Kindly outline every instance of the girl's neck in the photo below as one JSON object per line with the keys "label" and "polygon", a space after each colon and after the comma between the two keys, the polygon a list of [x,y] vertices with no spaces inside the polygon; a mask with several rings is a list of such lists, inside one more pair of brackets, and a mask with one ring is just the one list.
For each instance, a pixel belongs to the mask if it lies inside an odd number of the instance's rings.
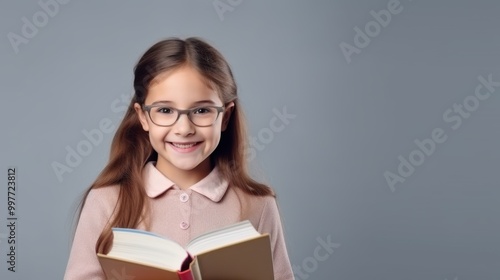
{"label": "girl's neck", "polygon": [[201,180],[207,176],[212,170],[212,166],[208,157],[207,159],[191,170],[184,170],[177,168],[169,163],[161,161],[159,161],[155,164],[157,169],[177,186],[181,189],[187,189]]}

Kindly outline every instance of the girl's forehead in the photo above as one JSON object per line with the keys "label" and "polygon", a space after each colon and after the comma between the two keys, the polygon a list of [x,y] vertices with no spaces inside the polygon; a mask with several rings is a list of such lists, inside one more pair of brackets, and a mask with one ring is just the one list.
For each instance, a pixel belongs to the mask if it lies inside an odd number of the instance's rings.
{"label": "girl's forehead", "polygon": [[201,75],[198,71],[190,67],[182,67],[172,71],[158,75],[152,82],[148,90],[146,101],[147,104],[164,101],[164,102],[177,103],[181,105],[195,103],[204,100],[208,100],[213,101],[210,103],[223,104],[216,90],[211,87],[206,78]]}

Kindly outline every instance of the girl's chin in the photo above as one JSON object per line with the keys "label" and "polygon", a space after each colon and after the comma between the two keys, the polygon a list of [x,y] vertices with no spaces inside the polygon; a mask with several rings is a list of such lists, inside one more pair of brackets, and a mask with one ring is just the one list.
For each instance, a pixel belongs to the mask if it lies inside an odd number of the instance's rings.
{"label": "girl's chin", "polygon": [[174,160],[163,158],[159,155],[157,166],[165,167],[167,170],[171,170],[175,172],[200,172],[205,173],[211,169],[210,162],[208,158],[202,161],[194,159],[192,160],[187,159],[181,160]]}

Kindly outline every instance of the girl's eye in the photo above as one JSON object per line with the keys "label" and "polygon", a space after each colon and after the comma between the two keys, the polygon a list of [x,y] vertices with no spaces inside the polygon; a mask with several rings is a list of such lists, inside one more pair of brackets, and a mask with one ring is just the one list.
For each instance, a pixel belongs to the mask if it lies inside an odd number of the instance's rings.
{"label": "girl's eye", "polygon": [[213,108],[198,107],[200,108],[197,108],[193,109],[193,113],[196,114],[204,114],[211,113],[212,109]]}
{"label": "girl's eye", "polygon": [[169,114],[175,113],[174,112],[174,110],[168,107],[158,107],[157,110],[158,113]]}

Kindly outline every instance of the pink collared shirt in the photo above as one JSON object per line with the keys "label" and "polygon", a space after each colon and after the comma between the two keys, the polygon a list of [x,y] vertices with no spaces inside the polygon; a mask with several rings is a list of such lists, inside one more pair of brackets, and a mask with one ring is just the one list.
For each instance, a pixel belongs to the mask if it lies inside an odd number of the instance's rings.
{"label": "pink collared shirt", "polygon": [[[193,238],[205,232],[248,219],[260,233],[270,233],[275,279],[280,280],[294,279],[288,256],[278,209],[275,198],[270,196],[261,197],[248,194],[236,187],[232,187],[220,176],[217,167],[203,179],[189,188],[182,190],[157,170],[153,163],[149,162],[145,167],[143,173],[145,185],[151,208],[151,231],[169,238],[184,246]],[[104,280],[105,276],[96,256],[95,245],[101,232],[111,215],[116,203],[119,191],[119,186],[111,186],[91,190],[81,213],[76,230],[64,278],[66,280]],[[141,224],[138,229],[146,229]]]}

